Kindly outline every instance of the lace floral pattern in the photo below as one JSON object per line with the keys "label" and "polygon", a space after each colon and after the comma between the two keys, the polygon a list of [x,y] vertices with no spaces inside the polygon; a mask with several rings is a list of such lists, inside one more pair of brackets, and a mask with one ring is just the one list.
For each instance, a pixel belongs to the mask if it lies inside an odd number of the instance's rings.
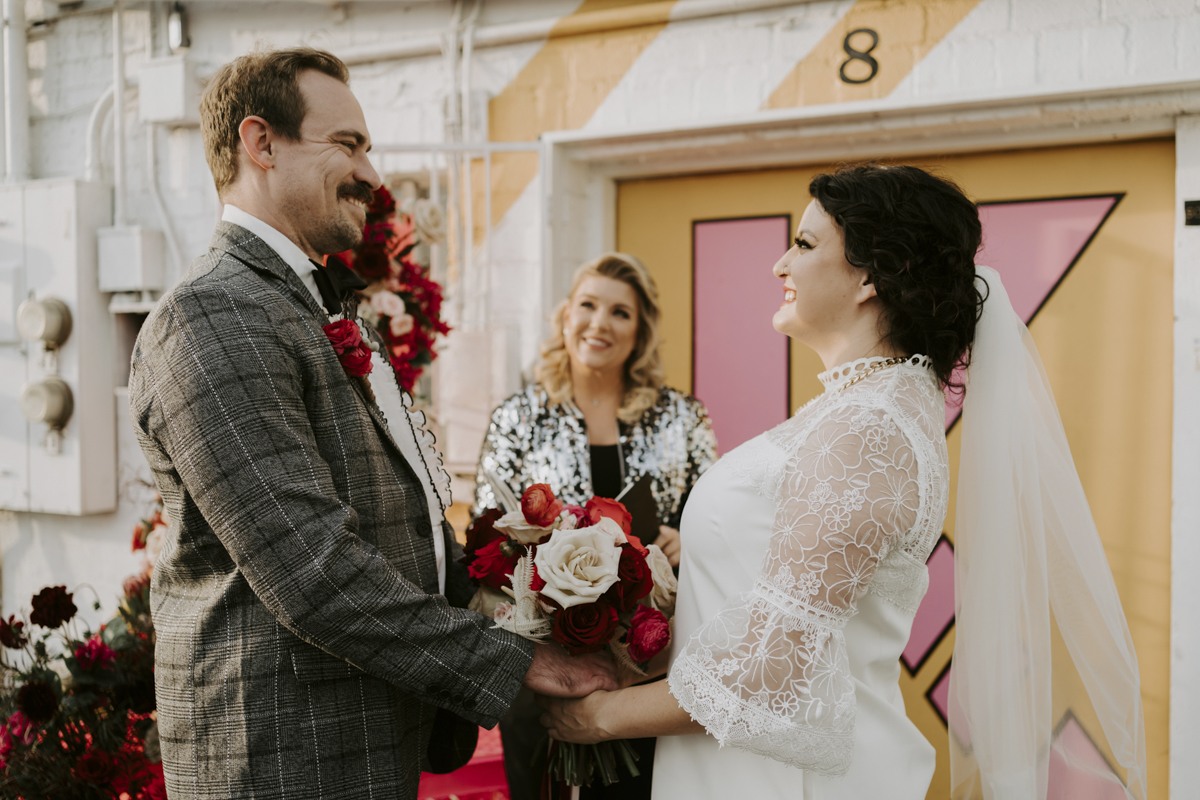
{"label": "lace floral pattern", "polygon": [[[747,458],[737,451],[728,455],[735,473],[761,493],[772,490],[775,510],[771,539],[754,589],[732,599],[694,634],[674,660],[668,681],[677,700],[719,741],[821,774],[843,775],[850,766],[854,740],[855,696],[843,630],[864,593],[870,589],[908,613],[914,613],[928,584],[924,563],[942,527],[948,496],[948,465],[941,416],[943,398],[927,360],[919,355],[899,366],[879,371],[853,384],[848,383],[879,359],[865,359],[821,375],[827,391],[780,426],[746,445],[758,449]],[[766,443],[779,452],[773,459],[760,452]],[[750,474],[757,463],[776,475]]]}

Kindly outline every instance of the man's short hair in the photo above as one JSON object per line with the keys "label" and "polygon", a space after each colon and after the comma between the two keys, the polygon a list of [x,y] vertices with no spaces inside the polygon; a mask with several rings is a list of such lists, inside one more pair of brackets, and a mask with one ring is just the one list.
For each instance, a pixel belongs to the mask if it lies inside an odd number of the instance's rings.
{"label": "man's short hair", "polygon": [[225,64],[211,79],[203,94],[200,105],[202,137],[206,156],[219,196],[236,180],[238,173],[239,126],[246,117],[257,116],[265,120],[276,134],[291,141],[299,140],[303,120],[307,110],[297,79],[303,71],[316,70],[348,84],[349,72],[345,64],[331,53],[313,48],[300,47],[280,50],[257,50]]}

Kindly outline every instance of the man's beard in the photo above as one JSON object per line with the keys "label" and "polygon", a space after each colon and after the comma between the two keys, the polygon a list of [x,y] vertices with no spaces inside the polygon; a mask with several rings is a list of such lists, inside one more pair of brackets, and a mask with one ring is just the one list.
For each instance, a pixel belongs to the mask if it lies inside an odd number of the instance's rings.
{"label": "man's beard", "polygon": [[321,251],[327,253],[339,253],[356,247],[363,240],[363,227],[349,219],[341,204],[343,198],[349,197],[369,205],[375,194],[367,184],[359,182],[352,182],[340,186],[337,191],[338,203],[335,211],[321,228],[323,241],[318,246]]}

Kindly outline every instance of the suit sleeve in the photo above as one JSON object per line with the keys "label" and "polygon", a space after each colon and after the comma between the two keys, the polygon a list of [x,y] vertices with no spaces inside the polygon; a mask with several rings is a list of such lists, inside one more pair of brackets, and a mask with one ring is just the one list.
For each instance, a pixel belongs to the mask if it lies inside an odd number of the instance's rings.
{"label": "suit sleeve", "polygon": [[375,547],[358,536],[358,513],[337,495],[330,467],[320,453],[304,401],[305,380],[294,345],[258,302],[234,287],[202,283],[170,294],[139,340],[130,385],[151,411],[135,423],[168,455],[184,487],[250,587],[269,612],[298,637],[376,677],[475,722],[490,726],[508,709],[532,660],[532,646],[477,614],[451,607],[444,596],[427,594],[403,577]]}

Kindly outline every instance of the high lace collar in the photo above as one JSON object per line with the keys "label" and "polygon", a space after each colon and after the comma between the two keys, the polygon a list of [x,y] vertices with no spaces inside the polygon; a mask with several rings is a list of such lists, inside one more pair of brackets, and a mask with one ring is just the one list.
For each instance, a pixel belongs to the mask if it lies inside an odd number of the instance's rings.
{"label": "high lace collar", "polygon": [[[844,386],[860,374],[878,363],[887,361],[888,357],[878,357],[862,358],[854,361],[845,363],[827,371],[821,373],[817,376],[824,386],[826,394],[836,391]],[[926,369],[931,368],[932,362],[927,356],[914,354],[896,368],[907,367]]]}

